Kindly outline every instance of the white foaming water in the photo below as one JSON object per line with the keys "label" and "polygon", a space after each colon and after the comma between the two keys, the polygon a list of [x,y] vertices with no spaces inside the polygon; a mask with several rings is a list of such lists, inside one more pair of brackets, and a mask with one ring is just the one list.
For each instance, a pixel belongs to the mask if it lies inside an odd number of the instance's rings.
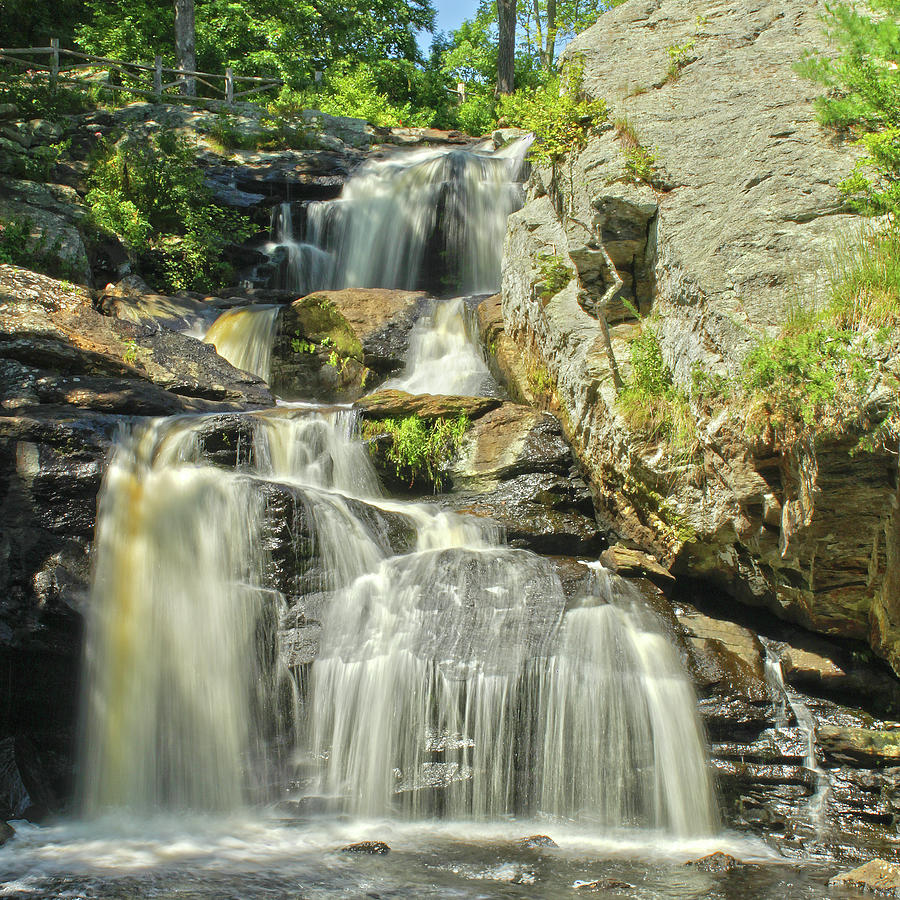
{"label": "white foaming water", "polygon": [[252,373],[269,382],[272,346],[278,327],[280,306],[241,306],[222,312],[212,325],[202,340],[215,346],[217,353],[237,368]]}
{"label": "white foaming water", "polygon": [[290,202],[284,202],[274,209],[271,227],[271,242],[264,247],[265,252],[277,260],[280,254],[284,254],[283,266],[276,278],[276,287],[294,290],[301,296],[316,290],[331,286],[335,280],[334,265],[334,256],[314,244],[296,240],[292,208]]}
{"label": "white foaming water", "polygon": [[[326,575],[321,587],[327,592],[319,652],[311,670],[309,708],[313,757],[321,761],[320,792],[355,814],[492,818],[537,813],[589,820],[608,828],[642,824],[681,835],[713,833],[716,817],[692,689],[658,623],[619,579],[598,572],[585,594],[585,607],[565,613],[566,601],[552,563],[529,552],[504,548],[493,525],[426,505],[382,500],[371,462],[351,435],[352,419],[344,414],[259,417],[267,448],[259,471],[301,487]],[[405,536],[396,547],[384,537],[391,520]]]}
{"label": "white foaming water", "polygon": [[413,394],[481,395],[491,380],[488,368],[468,330],[464,298],[437,303],[429,314],[421,317],[411,333],[406,366],[401,374],[385,382],[381,389],[397,389]]}
{"label": "white foaming water", "polygon": [[523,197],[520,179],[524,156],[532,139],[529,135],[495,152],[441,148],[413,151],[367,161],[346,184],[338,201],[311,202],[306,206],[305,241],[296,241],[289,205],[280,209],[272,223],[276,246],[284,247],[288,255],[286,287],[305,292],[325,288],[360,287],[453,289],[457,294],[493,291],[499,287],[501,256],[507,217],[521,206]]}
{"label": "white foaming water", "polygon": [[250,477],[202,463],[200,430],[207,416],[154,420],[119,442],[107,471],[99,502],[95,547],[95,571],[87,620],[83,752],[80,793],[85,810],[91,814],[110,807],[142,811],[160,808],[223,810],[240,806],[266,778],[264,735],[277,712],[284,671],[268,664],[277,599],[263,587],[267,558],[259,539],[263,505]]}
{"label": "white foaming water", "polygon": [[503,547],[493,525],[426,505],[384,500],[371,463],[353,432],[352,413],[280,410],[251,415],[253,467],[244,473],[204,464],[203,441],[219,420],[205,416],[155,421],[121,444],[108,470],[98,521],[96,575],[88,633],[89,690],[83,792],[86,809],[233,809],[249,795],[252,767],[264,769],[265,740],[279,695],[279,670],[256,640],[282,603],[265,585],[264,492],[266,482],[282,482],[301,496],[308,529],[294,539],[307,542],[323,571],[318,588],[325,593],[320,649],[312,668],[308,704],[312,755],[321,762],[319,791],[355,814],[492,818],[540,813],[595,822],[607,829],[640,824],[683,836],[711,834],[716,824],[709,778],[690,686],[656,620],[616,578],[597,572],[579,608],[566,612],[566,600],[552,563],[529,552]]}

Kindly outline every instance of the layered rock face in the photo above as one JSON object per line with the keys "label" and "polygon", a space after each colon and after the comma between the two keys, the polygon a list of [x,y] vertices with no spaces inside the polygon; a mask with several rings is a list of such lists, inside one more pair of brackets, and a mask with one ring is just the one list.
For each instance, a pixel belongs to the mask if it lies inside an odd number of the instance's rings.
{"label": "layered rock face", "polygon": [[[698,421],[699,459],[689,464],[630,431],[617,409],[616,380],[629,375],[630,343],[639,328],[633,310],[650,315],[674,383],[689,391],[694,374],[738,377],[747,351],[782,325],[799,297],[813,303],[826,290],[828,260],[837,242],[856,232],[862,222],[847,210],[838,186],[853,168],[855,148],[817,124],[812,102],[819,89],[791,69],[805,51],[824,47],[819,4],[810,0],[757,4],[635,0],[611,11],[569,45],[565,58],[582,61],[584,89],[610,104],[610,125],[570,159],[534,169],[526,206],[511,218],[505,251],[502,306],[505,342],[495,339],[499,367],[519,354],[526,361],[505,365],[513,380],[546,380],[575,449],[591,474],[602,513],[618,535],[651,551],[678,571],[701,575],[731,596],[824,634],[866,640],[900,672],[896,454],[879,449],[855,451],[858,437],[822,436],[784,449],[768,434],[751,440],[741,410],[692,409]],[[626,152],[625,119],[653,161],[652,185],[636,180]],[[890,401],[889,377],[897,361],[887,357],[861,418],[878,421],[878,406]],[[540,263],[554,256],[575,275],[563,289],[549,297]],[[612,336],[606,345],[599,311],[605,314]]]}

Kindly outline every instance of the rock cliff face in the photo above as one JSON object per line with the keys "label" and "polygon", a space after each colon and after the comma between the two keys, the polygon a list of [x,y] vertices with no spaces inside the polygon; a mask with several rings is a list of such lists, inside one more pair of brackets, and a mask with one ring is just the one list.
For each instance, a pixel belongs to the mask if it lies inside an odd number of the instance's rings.
{"label": "rock cliff face", "polygon": [[[838,184],[852,170],[855,149],[816,123],[812,102],[818,90],[791,69],[805,51],[823,46],[821,5],[813,0],[776,0],[766,3],[633,0],[609,12],[567,47],[567,60],[582,59],[584,89],[609,103],[611,123],[578,154],[532,172],[527,205],[511,218],[505,250],[502,306],[505,344],[495,338],[498,365],[513,357],[508,342],[526,359],[524,381],[546,380],[577,453],[591,474],[602,515],[621,538],[650,550],[676,571],[701,576],[735,598],[824,634],[866,640],[900,672],[900,592],[898,586],[897,455],[877,450],[849,454],[857,439],[821,436],[785,449],[766,437],[750,440],[741,409],[716,411],[693,404],[701,450],[691,465],[630,431],[617,409],[616,375],[629,375],[629,343],[638,329],[633,309],[649,314],[675,383],[689,391],[694,371],[736,377],[749,347],[775,332],[799,297],[814,301],[826,287],[830,252],[862,223],[844,207]],[[625,154],[627,129],[654,159],[652,186],[635,178]],[[542,284],[541,258],[556,257],[577,276],[552,297]],[[884,378],[862,413],[877,419],[877,407],[885,401]],[[612,334],[609,353],[598,312],[604,312]],[[523,384],[522,365],[506,366],[510,378]],[[896,369],[896,358],[878,363],[883,377]]]}

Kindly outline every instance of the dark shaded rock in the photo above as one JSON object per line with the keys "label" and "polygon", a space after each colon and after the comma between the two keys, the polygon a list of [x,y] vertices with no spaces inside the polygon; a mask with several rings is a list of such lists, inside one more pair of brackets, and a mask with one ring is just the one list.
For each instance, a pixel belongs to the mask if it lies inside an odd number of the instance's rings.
{"label": "dark shaded rock", "polygon": [[356,407],[361,410],[364,417],[369,419],[400,418],[415,415],[425,420],[433,420],[439,418],[454,418],[465,414],[470,420],[474,420],[501,405],[501,399],[488,397],[481,398],[428,395],[412,395],[396,389],[373,393],[356,401]]}
{"label": "dark shaded rock", "polygon": [[700,871],[715,873],[729,872],[741,867],[742,863],[732,856],[716,850],[716,852],[695,860],[688,861],[684,866],[694,868]]}
{"label": "dark shaded rock", "polygon": [[16,833],[13,827],[7,822],[0,822],[0,846],[4,845],[15,836]]}
{"label": "dark shaded rock", "polygon": [[558,845],[553,839],[546,835],[537,834],[523,839],[518,843],[522,848],[527,849],[559,848]]}
{"label": "dark shaded rock", "polygon": [[216,402],[271,405],[272,398],[264,384],[254,376],[236,369],[216,354],[213,347],[189,337],[156,327],[144,326],[104,316],[93,309],[87,292],[62,282],[15,267],[4,265],[0,267],[0,356],[37,368],[44,368],[68,375],[95,375],[144,379],[177,395]]}
{"label": "dark shaded rock", "polygon": [[22,734],[15,738],[9,737],[0,740],[0,819],[23,818],[36,822],[44,821],[48,815],[59,809],[59,802],[33,743]]}
{"label": "dark shaded rock", "polygon": [[341,848],[341,852],[350,853],[358,853],[374,855],[383,855],[390,852],[390,847],[385,842],[377,841],[362,841],[345,846]]}
{"label": "dark shaded rock", "polygon": [[875,894],[882,897],[900,898],[900,865],[881,859],[874,859],[848,872],[843,873],[829,880],[829,886],[836,887],[845,887]]}

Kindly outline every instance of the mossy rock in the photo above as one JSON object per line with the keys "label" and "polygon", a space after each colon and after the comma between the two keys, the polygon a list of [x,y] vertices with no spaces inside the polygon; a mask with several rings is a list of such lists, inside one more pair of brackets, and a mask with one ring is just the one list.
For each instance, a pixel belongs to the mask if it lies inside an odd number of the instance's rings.
{"label": "mossy rock", "polygon": [[312,294],[285,307],[282,317],[280,330],[273,345],[271,369],[271,385],[278,394],[288,399],[307,399],[325,401],[353,401],[362,394],[370,374],[363,361],[363,346],[347,320],[328,298]]}

